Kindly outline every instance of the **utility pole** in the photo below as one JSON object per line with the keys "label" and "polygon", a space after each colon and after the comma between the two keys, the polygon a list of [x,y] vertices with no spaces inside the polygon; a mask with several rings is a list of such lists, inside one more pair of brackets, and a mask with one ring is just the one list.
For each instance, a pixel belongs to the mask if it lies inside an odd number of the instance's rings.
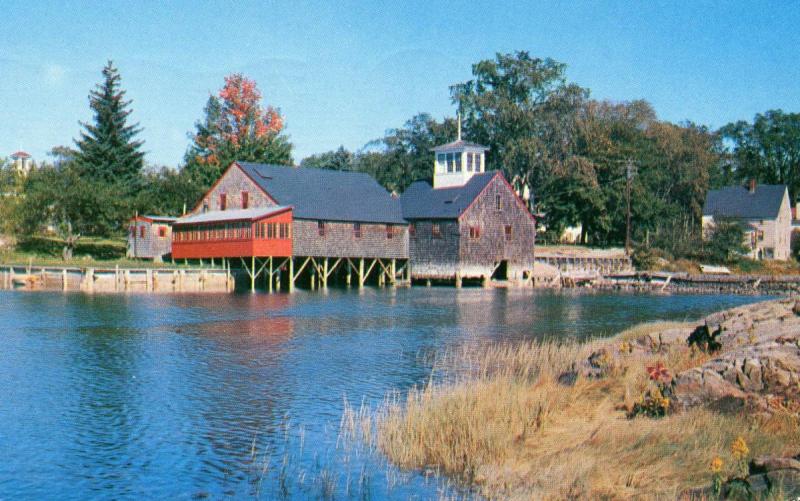
{"label": "utility pole", "polygon": [[626,166],[626,227],[625,250],[625,255],[630,256],[631,252],[631,240],[630,236],[631,230],[631,193],[632,181],[634,173],[634,166],[632,160],[628,159]]}

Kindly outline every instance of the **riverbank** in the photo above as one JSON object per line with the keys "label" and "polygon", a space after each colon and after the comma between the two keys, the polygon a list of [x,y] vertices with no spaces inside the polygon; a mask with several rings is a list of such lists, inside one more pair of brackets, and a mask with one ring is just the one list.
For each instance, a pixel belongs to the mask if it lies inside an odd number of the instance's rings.
{"label": "riverbank", "polygon": [[[492,499],[628,499],[707,499],[745,489],[762,499],[782,499],[788,495],[800,495],[800,462],[790,459],[800,454],[800,317],[794,312],[794,300],[773,300],[717,313],[695,322],[645,324],[623,332],[612,338],[581,343],[531,342],[513,345],[488,345],[451,354],[442,363],[445,381],[389,398],[377,414],[361,418],[365,437],[393,462],[403,468],[439,471],[457,478]],[[698,326],[711,325],[706,337],[690,349],[686,341]]]}

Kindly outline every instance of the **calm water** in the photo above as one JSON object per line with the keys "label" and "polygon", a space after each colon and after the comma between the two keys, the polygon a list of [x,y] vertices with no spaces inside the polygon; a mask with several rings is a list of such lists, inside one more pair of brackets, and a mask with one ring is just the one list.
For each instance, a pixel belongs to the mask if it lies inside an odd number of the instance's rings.
{"label": "calm water", "polygon": [[418,474],[401,474],[371,454],[336,447],[344,396],[351,402],[374,405],[389,391],[423,383],[430,374],[430,355],[465,342],[608,334],[643,320],[695,318],[710,311],[758,300],[752,297],[543,292],[437,288],[352,292],[199,296],[112,295],[0,292],[0,499],[173,498],[177,499],[261,497],[318,498],[334,492],[336,498],[436,499],[443,485]]}

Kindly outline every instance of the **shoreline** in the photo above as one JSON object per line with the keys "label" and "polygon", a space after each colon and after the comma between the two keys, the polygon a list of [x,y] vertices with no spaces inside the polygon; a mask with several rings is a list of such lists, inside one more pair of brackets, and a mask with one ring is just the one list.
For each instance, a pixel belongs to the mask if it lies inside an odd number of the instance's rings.
{"label": "shoreline", "polygon": [[[728,493],[740,479],[762,499],[781,499],[788,494],[800,496],[800,307],[785,297],[720,311],[693,322],[640,324],[609,338],[577,343],[527,343],[485,346],[451,354],[442,365],[445,370],[458,370],[456,377],[389,398],[360,426],[375,432],[365,438],[395,465],[408,469],[435,469],[492,499],[630,498],[707,499]],[[720,350],[711,354],[687,344],[687,338],[704,325],[719,330]],[[732,458],[730,447],[739,440],[750,445],[746,457]],[[764,464],[795,465],[787,469],[765,469]],[[664,380],[653,379],[654,366],[662,370]],[[720,491],[712,491],[718,478]]]}

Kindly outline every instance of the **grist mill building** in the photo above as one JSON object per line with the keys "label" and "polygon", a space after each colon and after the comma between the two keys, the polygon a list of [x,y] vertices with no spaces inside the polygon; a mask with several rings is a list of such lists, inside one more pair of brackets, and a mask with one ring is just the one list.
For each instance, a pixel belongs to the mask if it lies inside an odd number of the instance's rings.
{"label": "grist mill building", "polygon": [[464,279],[531,281],[534,259],[535,219],[500,171],[485,172],[485,153],[488,148],[464,141],[460,138],[456,141],[435,148],[433,186],[424,181],[416,181],[401,196],[403,216],[409,223],[409,251],[413,279],[454,281],[458,287]]}

